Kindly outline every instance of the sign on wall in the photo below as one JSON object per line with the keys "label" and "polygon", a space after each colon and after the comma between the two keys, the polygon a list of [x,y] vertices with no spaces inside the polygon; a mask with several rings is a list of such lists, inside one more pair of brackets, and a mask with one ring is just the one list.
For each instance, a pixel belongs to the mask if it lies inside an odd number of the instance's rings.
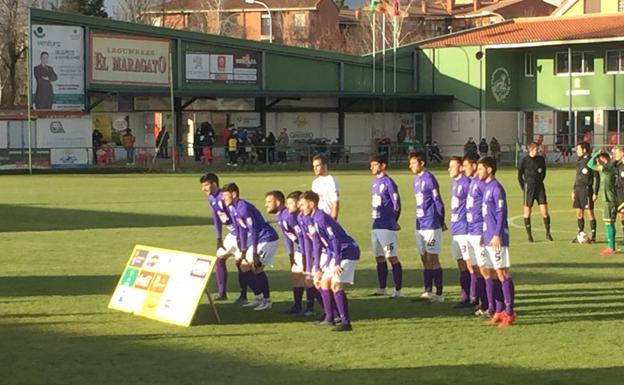
{"label": "sign on wall", "polygon": [[92,145],[92,137],[90,127],[90,117],[84,118],[50,119],[38,119],[36,129],[37,148],[90,148]]}
{"label": "sign on wall", "polygon": [[554,111],[534,111],[533,116],[533,125],[535,134],[548,135],[554,133]]}
{"label": "sign on wall", "polygon": [[215,257],[189,253],[140,245],[136,245],[124,270],[109,304],[109,308],[131,313],[160,321],[189,327],[214,267]]}
{"label": "sign on wall", "polygon": [[490,81],[490,86],[492,94],[495,100],[499,103],[505,102],[511,90],[511,78],[509,72],[503,67],[497,67],[492,73]]}
{"label": "sign on wall", "polygon": [[84,83],[84,39],[82,27],[74,26],[42,25],[32,25],[31,38],[32,42],[31,53],[32,75],[32,98],[33,108],[37,110],[83,110],[85,106]]}
{"label": "sign on wall", "polygon": [[185,69],[185,76],[186,80],[211,82],[215,83],[238,84],[256,84],[258,77],[258,68],[259,60],[257,54],[248,52],[240,53],[218,53],[214,54],[208,53],[190,52],[186,52]]}
{"label": "sign on wall", "polygon": [[152,86],[169,86],[169,65],[170,41],[165,39],[142,37],[130,35],[115,35],[99,33],[91,33],[90,40],[90,64],[89,78],[92,83],[141,85]]}

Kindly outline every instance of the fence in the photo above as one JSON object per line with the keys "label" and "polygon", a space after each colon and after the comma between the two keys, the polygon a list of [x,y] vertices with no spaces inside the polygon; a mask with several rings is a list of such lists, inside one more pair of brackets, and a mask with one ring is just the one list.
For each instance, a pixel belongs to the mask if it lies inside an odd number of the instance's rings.
{"label": "fence", "polygon": [[[463,156],[463,146],[426,146],[415,143],[381,145],[355,146],[323,143],[307,144],[298,144],[291,145],[282,152],[272,146],[245,146],[236,148],[234,152],[223,146],[197,148],[180,146],[176,149],[171,147],[157,149],[153,147],[135,147],[131,155],[122,147],[103,146],[97,149],[91,148],[68,148],[34,149],[31,154],[33,168],[39,169],[56,168],[101,168],[173,170],[175,165],[175,170],[205,169],[207,167],[233,167],[255,165],[288,165],[292,168],[308,168],[314,155],[322,155],[335,167],[350,165],[366,164],[372,155],[378,155],[387,158],[390,165],[406,164],[408,154],[413,151],[424,151],[430,164],[445,164],[448,157],[455,155]],[[29,162],[28,149],[0,149],[0,169],[27,169]],[[496,154],[501,163],[512,164],[517,160],[517,145],[512,145],[501,145],[501,154]]]}

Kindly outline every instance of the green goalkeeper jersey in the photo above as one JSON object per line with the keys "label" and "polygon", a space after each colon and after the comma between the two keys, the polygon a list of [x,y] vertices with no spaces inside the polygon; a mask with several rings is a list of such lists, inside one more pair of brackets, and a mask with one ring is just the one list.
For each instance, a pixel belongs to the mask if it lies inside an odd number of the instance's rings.
{"label": "green goalkeeper jersey", "polygon": [[595,159],[601,154],[597,153],[592,156],[588,162],[588,167],[595,171],[599,171],[600,175],[600,182],[602,189],[599,194],[601,198],[604,202],[617,204],[618,202],[616,190],[616,174],[617,170],[613,163],[608,163],[604,165],[599,169]]}

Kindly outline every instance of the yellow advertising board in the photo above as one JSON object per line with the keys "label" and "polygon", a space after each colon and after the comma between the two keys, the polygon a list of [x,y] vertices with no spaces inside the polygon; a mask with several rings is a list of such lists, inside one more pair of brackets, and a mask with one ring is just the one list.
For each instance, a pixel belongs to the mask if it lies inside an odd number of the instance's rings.
{"label": "yellow advertising board", "polygon": [[184,252],[141,245],[136,245],[121,276],[108,307],[117,310],[143,316],[163,322],[184,326],[190,325],[200,301],[202,295],[207,292],[206,288],[216,261],[216,257]]}
{"label": "yellow advertising board", "polygon": [[170,40],[166,39],[128,35],[97,33],[93,32],[90,36],[90,56],[89,83],[158,86],[170,86],[169,71]]}

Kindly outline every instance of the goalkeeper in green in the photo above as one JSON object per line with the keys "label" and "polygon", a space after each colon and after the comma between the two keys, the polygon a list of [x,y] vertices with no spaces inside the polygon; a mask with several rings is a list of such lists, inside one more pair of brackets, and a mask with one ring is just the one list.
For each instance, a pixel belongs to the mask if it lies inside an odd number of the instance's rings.
{"label": "goalkeeper in green", "polygon": [[592,155],[587,164],[589,168],[600,173],[600,183],[603,187],[600,193],[601,198],[603,202],[603,219],[606,229],[608,246],[601,251],[600,255],[605,256],[610,256],[615,254],[615,224],[617,213],[618,200],[616,190],[616,174],[617,170],[612,162],[609,154],[605,152],[597,152]]}

